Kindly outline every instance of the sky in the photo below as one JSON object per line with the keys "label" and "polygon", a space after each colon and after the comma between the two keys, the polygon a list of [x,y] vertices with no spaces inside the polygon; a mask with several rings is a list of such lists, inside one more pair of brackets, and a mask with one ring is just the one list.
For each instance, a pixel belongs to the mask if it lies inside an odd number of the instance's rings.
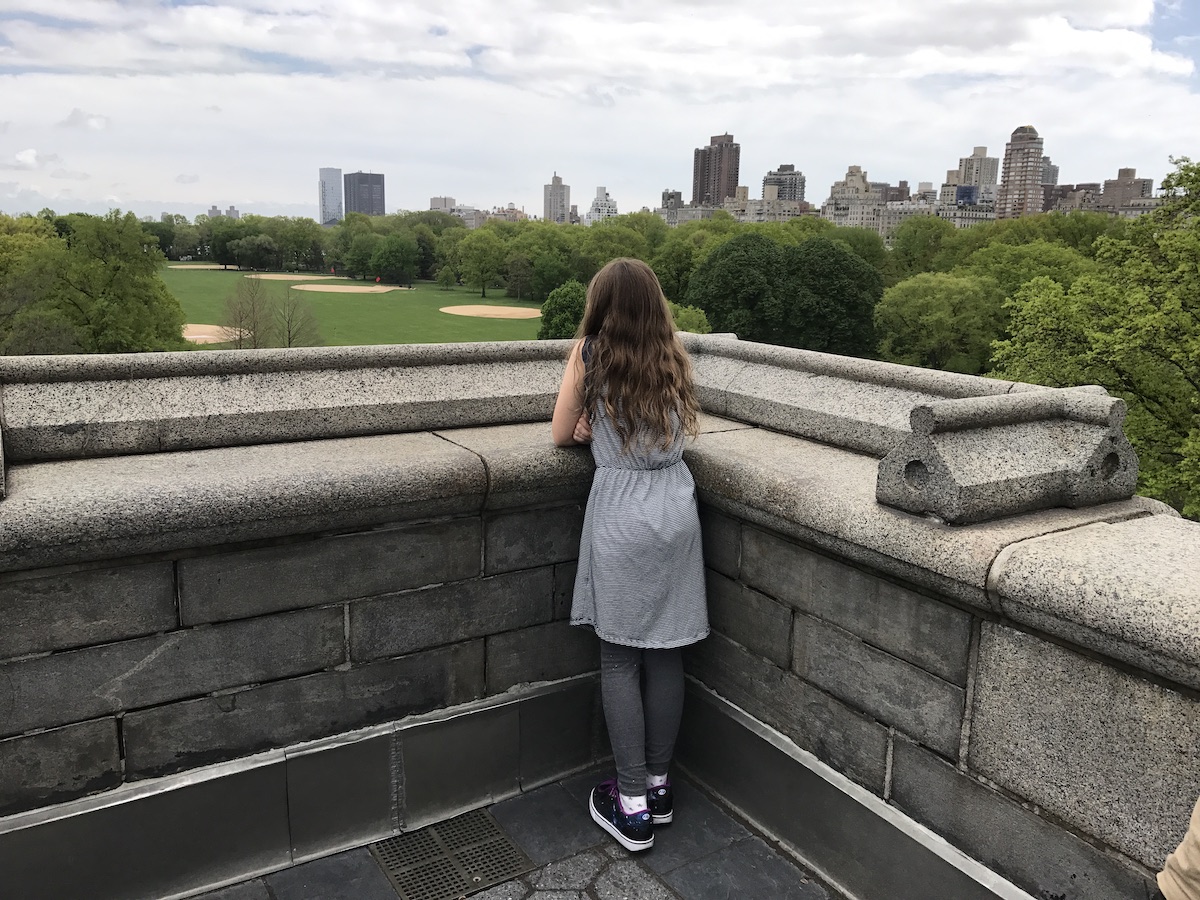
{"label": "sky", "polygon": [[0,211],[103,211],[116,207],[143,215],[204,213],[213,204],[266,215],[317,216],[318,168],[385,173],[387,211],[428,209],[432,195],[483,208],[512,204],[541,216],[544,186],[557,171],[583,214],[601,184],[624,212],[657,206],[664,188],[691,194],[693,150],[726,131],[741,145],[741,182],[758,198],[764,173],[786,162],[805,172],[809,202],[821,202],[850,165],[861,165],[873,181],[941,182],[977,144],[1000,157],[1013,128],[1033,124],[1066,183],[1105,180],[1126,166],[1158,182],[1171,168],[1169,156],[1200,156],[1200,0],[632,0],[15,0],[0,0]]}

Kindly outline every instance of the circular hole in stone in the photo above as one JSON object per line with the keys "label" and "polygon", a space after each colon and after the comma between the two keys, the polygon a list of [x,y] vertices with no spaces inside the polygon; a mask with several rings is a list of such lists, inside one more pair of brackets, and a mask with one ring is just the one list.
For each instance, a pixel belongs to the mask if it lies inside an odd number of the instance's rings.
{"label": "circular hole in stone", "polygon": [[928,482],[929,478],[929,474],[928,469],[924,463],[919,460],[913,460],[906,465],[904,471],[904,479],[907,485],[912,489],[919,490],[923,489]]}
{"label": "circular hole in stone", "polygon": [[1106,455],[1102,462],[1101,471],[1102,477],[1106,480],[1110,480],[1116,475],[1120,468],[1120,460],[1117,453],[1113,452]]}

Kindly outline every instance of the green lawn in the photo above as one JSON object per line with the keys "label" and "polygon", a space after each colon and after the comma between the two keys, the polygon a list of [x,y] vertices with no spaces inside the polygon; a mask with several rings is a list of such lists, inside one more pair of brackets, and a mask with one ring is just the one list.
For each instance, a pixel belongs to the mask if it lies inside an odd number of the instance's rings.
{"label": "green lawn", "polygon": [[[377,294],[300,292],[317,320],[324,345],[356,345],[402,343],[429,343],[535,339],[541,319],[507,320],[460,316],[440,312],[440,306],[483,305],[516,306],[537,309],[539,304],[505,298],[502,291],[490,288],[486,299],[480,298],[478,290],[459,287],[446,291],[429,282],[417,282],[416,289]],[[225,301],[245,274],[232,270],[180,269],[163,266],[161,272],[164,282],[183,307],[187,323],[221,325]],[[267,291],[278,292],[291,288],[288,281],[266,281]],[[367,282],[325,278],[332,283],[363,285]],[[304,278],[296,284],[315,284],[320,282]]]}

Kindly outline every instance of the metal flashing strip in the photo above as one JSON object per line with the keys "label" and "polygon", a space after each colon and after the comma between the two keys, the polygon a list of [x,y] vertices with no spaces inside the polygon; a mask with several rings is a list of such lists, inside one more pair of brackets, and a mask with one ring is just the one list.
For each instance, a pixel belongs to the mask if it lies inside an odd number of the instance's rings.
{"label": "metal flashing strip", "polygon": [[370,850],[403,900],[453,900],[504,882],[533,869],[536,865],[511,841],[488,811],[480,809],[428,827],[372,844]]}
{"label": "metal flashing strip", "polygon": [[[700,691],[706,700],[735,723],[788,757],[827,783],[850,800],[970,879],[999,900],[1038,900],[1031,895],[954,846],[939,835],[824,763],[777,730],[764,723],[694,679],[689,678],[691,688]],[[807,866],[849,897],[858,896],[840,884],[836,874],[825,871],[804,856],[804,847],[793,847],[795,852]],[[772,830],[763,826],[754,815],[740,806],[735,797],[726,797],[717,790],[712,791],[758,827],[770,834]],[[785,839],[781,845],[791,847]],[[703,784],[705,779],[696,777]]]}

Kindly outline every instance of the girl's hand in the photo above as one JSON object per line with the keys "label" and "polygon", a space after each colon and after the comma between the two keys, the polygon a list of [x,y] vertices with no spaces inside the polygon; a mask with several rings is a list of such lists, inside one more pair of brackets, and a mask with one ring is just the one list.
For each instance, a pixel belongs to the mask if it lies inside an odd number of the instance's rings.
{"label": "girl's hand", "polygon": [[592,432],[590,424],[590,420],[585,410],[579,417],[574,427],[573,436],[575,443],[580,444],[587,444],[591,442],[592,438]]}

